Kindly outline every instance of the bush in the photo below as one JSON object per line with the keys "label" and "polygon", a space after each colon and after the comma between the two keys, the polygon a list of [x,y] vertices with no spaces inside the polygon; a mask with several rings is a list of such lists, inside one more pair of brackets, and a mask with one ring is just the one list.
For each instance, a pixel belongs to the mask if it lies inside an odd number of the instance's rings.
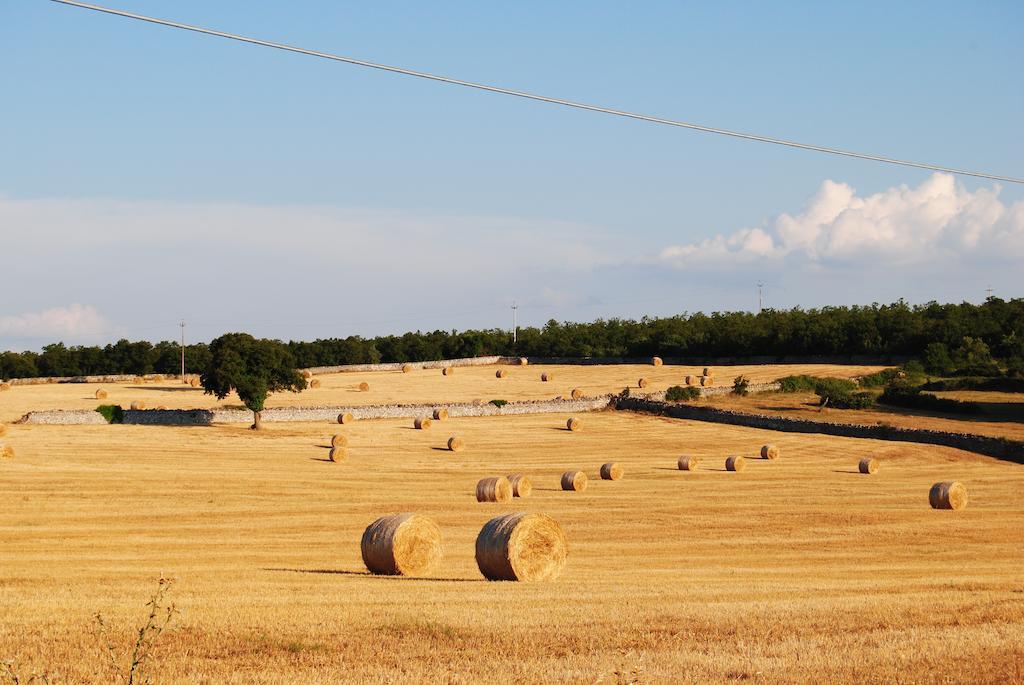
{"label": "bush", "polygon": [[750,381],[745,376],[741,375],[734,378],[733,385],[732,394],[740,396],[748,396],[748,389]]}
{"label": "bush", "polygon": [[977,403],[937,397],[927,393],[922,393],[922,386],[915,386],[905,382],[894,382],[888,386],[878,399],[879,402],[889,405],[940,412],[968,414],[982,414],[982,407]]}
{"label": "bush", "polygon": [[105,418],[108,423],[123,423],[123,409],[118,405],[101,405],[95,410]]}
{"label": "bush", "polygon": [[508,403],[507,400],[501,399],[492,399],[489,403],[499,408],[504,406]]}
{"label": "bush", "polygon": [[690,386],[685,387],[676,385],[667,389],[666,394],[666,400],[675,402],[684,401],[689,401],[698,399],[702,396],[699,388]]}
{"label": "bush", "polygon": [[867,409],[874,405],[875,401],[875,395],[870,392],[845,392],[837,394],[818,394],[823,400],[828,399],[828,406],[840,409]]}
{"label": "bush", "polygon": [[778,379],[780,386],[780,392],[790,393],[803,392],[813,392],[815,389],[815,381],[819,380],[814,377],[805,375],[795,375]]}
{"label": "bush", "polygon": [[887,368],[875,373],[863,376],[859,379],[861,387],[883,387],[895,380],[907,376],[906,372],[897,368]]}
{"label": "bush", "polygon": [[930,381],[921,386],[921,390],[940,391],[973,390],[1019,393],[1024,392],[1024,379],[1008,377],[985,378],[981,377],[959,377],[944,380]]}
{"label": "bush", "polygon": [[953,372],[954,367],[954,363],[946,345],[939,342],[934,342],[927,345],[924,351],[923,358],[923,366],[928,372],[943,375]]}

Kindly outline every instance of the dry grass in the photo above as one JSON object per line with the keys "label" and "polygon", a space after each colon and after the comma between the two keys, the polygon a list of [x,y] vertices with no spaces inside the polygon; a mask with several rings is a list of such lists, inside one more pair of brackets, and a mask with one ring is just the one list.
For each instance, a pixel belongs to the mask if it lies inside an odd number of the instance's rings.
{"label": "dry grass", "polygon": [[[174,596],[182,615],[162,638],[151,673],[159,683],[449,682],[614,683],[625,672],[646,683],[698,682],[1007,683],[1024,679],[1024,547],[1024,467],[947,448],[767,431],[614,412],[587,415],[587,431],[570,435],[556,415],[451,419],[449,423],[475,447],[455,459],[435,450],[438,436],[410,429],[408,420],[359,421],[346,429],[352,448],[346,464],[330,465],[317,452],[328,424],[268,424],[261,434],[240,426],[180,428],[133,426],[12,426],[5,440],[17,446],[19,458],[0,464],[0,660],[13,659],[25,670],[58,669],[67,683],[92,683],[101,666],[91,628],[98,610],[127,648],[141,607],[161,572],[177,579]],[[562,576],[550,583],[485,583],[475,560],[476,535],[491,517],[513,511],[548,514],[564,529],[569,552]],[[429,579],[392,578],[367,575],[359,547],[364,528],[380,515],[416,511],[438,522],[446,554]],[[559,477],[569,463],[599,464],[607,460],[610,446],[630,477],[616,483],[594,479],[584,497],[559,491]],[[474,483],[487,474],[522,472],[534,482],[532,497],[498,505],[477,504]],[[926,497],[931,484],[955,478],[970,488],[970,505],[962,511],[933,510]],[[767,441],[780,446],[784,460],[750,460],[742,478],[723,471],[726,454],[754,454]],[[871,455],[886,465],[871,479],[857,474],[856,459]],[[709,466],[688,474],[674,468],[682,448]],[[26,387],[0,398],[12,402]]]}

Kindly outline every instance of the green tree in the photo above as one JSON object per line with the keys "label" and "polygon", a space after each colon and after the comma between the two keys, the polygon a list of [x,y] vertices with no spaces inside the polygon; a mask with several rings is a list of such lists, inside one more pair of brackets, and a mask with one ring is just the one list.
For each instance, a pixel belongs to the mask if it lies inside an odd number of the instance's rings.
{"label": "green tree", "polygon": [[209,344],[210,360],[205,371],[201,376],[201,383],[207,393],[223,399],[232,391],[236,392],[246,407],[254,413],[253,429],[261,429],[261,416],[268,393],[285,391],[300,392],[306,388],[306,381],[296,368],[294,357],[284,344],[276,340],[258,339],[246,333],[228,333],[214,340]]}

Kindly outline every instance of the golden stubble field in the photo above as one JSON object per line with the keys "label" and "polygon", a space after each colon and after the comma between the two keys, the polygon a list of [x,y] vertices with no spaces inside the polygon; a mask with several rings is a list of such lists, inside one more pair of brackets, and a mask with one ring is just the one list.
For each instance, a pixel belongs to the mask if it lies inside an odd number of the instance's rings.
{"label": "golden stubble field", "polygon": [[[570,434],[561,415],[454,419],[417,432],[404,420],[364,421],[342,429],[351,436],[348,461],[326,462],[328,436],[342,427],[328,424],[274,424],[258,434],[240,426],[182,428],[127,426],[12,426],[6,440],[17,446],[17,458],[0,462],[0,659],[61,672],[64,683],[107,682],[91,616],[101,610],[126,647],[160,574],[177,579],[171,596],[183,612],[156,652],[153,674],[158,683],[495,682],[521,683],[710,682],[1022,682],[1024,666],[1024,467],[946,448],[765,431],[616,412],[583,415],[584,431]],[[490,517],[513,510],[545,512],[564,525],[571,550],[562,578],[544,585],[484,582],[472,559],[475,535]],[[416,511],[436,519],[444,534],[445,559],[434,578],[404,579],[367,576],[358,552],[361,530],[380,514]],[[473,494],[477,478],[521,471],[534,478],[534,496],[504,504],[478,504]],[[967,484],[971,503],[960,512],[930,510],[926,495],[932,482],[953,477]],[[768,440],[783,449],[778,461],[751,460],[743,473],[724,472],[723,459],[734,452],[751,457]],[[584,468],[592,480],[583,494],[558,491],[558,475],[567,468]],[[599,464],[614,459],[627,467],[623,482],[597,481]],[[703,469],[689,474],[674,468],[681,453],[701,456]],[[857,458],[878,457],[882,468],[874,477],[856,474]],[[456,455],[439,449],[452,433],[464,437],[469,449]]]}

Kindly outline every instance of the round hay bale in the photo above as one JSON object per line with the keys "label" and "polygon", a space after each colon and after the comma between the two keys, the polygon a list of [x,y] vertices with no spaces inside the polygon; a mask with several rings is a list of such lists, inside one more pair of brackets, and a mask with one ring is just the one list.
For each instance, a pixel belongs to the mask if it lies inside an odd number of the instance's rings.
{"label": "round hay bale", "polygon": [[544,514],[517,512],[496,517],[487,522],[482,528],[476,540],[476,559],[480,572],[490,581],[537,581],[552,580],[558,577],[564,567],[567,554],[567,546],[564,532],[557,522]]}
{"label": "round hay bale", "polygon": [[336,434],[331,437],[330,443],[331,447],[348,447],[348,439],[346,435],[342,434]]}
{"label": "round hay bale", "polygon": [[101,388],[95,391],[95,399],[106,399],[108,396],[108,392]]}
{"label": "round hay bale", "polygon": [[439,421],[444,421],[449,418],[449,414],[447,408],[438,408],[433,411],[433,419]]}
{"label": "round hay bale", "polygon": [[168,409],[169,408],[165,405],[159,405],[155,407],[156,410],[163,411],[167,411]]}
{"label": "round hay bale", "polygon": [[780,454],[780,450],[776,445],[767,444],[762,446],[760,453],[762,459],[773,460],[778,458]]}
{"label": "round hay bale", "polygon": [[15,454],[14,448],[9,445],[0,445],[0,458],[14,458]]}
{"label": "round hay bale", "polygon": [[192,378],[189,383],[192,388],[196,388],[199,387],[200,383],[200,379],[198,378]]}
{"label": "round hay bale", "polygon": [[140,400],[136,400],[131,403],[130,408],[132,410],[145,410],[146,406],[144,402]]}
{"label": "round hay bale", "polygon": [[424,516],[410,513],[403,513],[380,517],[364,530],[361,542],[361,550],[364,563],[370,572],[377,575],[422,575],[437,563],[442,555],[440,530],[434,521]]}
{"label": "round hay bale", "polygon": [[702,375],[706,377],[709,376],[713,375],[713,371],[710,367],[705,367],[703,370]]}
{"label": "round hay bale", "polygon": [[561,477],[561,484],[562,490],[581,492],[586,490],[587,486],[587,476],[583,471],[571,470],[564,473]]}
{"label": "round hay bale", "polygon": [[329,458],[331,462],[340,462],[344,460],[347,456],[347,451],[345,447],[341,446],[332,447],[329,452]]}
{"label": "round hay bale", "polygon": [[528,476],[520,473],[507,476],[512,488],[513,496],[522,498],[529,497],[532,491],[532,484]]}
{"label": "round hay bale", "polygon": [[497,477],[490,477],[481,479],[478,483],[476,489],[476,497],[478,502],[507,502],[513,497],[512,485],[506,477],[502,476]]}
{"label": "round hay bale", "polygon": [[164,382],[165,380],[165,376],[161,374],[155,374],[152,379],[155,382]]}
{"label": "round hay bale", "polygon": [[663,359],[657,356],[653,356],[651,360],[651,364],[656,367],[659,367],[663,365]]}
{"label": "round hay bale", "polygon": [[306,380],[312,379],[313,375],[311,371],[307,369],[308,370],[303,370],[302,373],[303,378],[308,379]]}
{"label": "round hay bale", "polygon": [[361,392],[366,392],[370,390],[370,387],[368,383],[364,381],[365,382],[360,382],[358,386],[358,390]]}
{"label": "round hay bale", "polygon": [[579,388],[574,388],[571,392],[570,396],[573,400],[577,400],[583,398],[583,391]]}
{"label": "round hay bale", "polygon": [[621,480],[624,474],[624,469],[621,464],[614,462],[610,462],[602,465],[600,469],[600,475],[603,480],[607,480],[616,481]]}
{"label": "round hay bale", "polygon": [[464,448],[464,441],[460,438],[456,436],[453,436],[448,439],[447,446],[448,450],[454,452],[461,452]]}
{"label": "round hay bale", "polygon": [[569,431],[575,432],[581,430],[582,425],[579,419],[575,418],[571,418],[566,421],[566,426]]}
{"label": "round hay bale", "polygon": [[432,424],[432,420],[427,417],[422,417],[414,419],[414,427],[419,430],[425,430],[430,428]]}
{"label": "round hay bale", "polygon": [[454,374],[454,368],[452,367],[446,367],[442,368],[442,375],[445,376],[450,376]]}
{"label": "round hay bale", "polygon": [[746,466],[746,460],[741,456],[729,456],[726,461],[726,469],[729,471],[738,472],[744,470]]}
{"label": "round hay bale", "polygon": [[541,375],[541,382],[549,382],[554,380],[554,374],[551,372],[543,372]]}
{"label": "round hay bale", "polygon": [[508,371],[503,369],[500,369],[496,371],[495,376],[500,379],[505,378],[508,376]]}
{"label": "round hay bale", "polygon": [[411,364],[407,363],[402,365],[401,369],[402,373],[410,373],[413,371],[413,367]]}
{"label": "round hay bale", "polygon": [[136,385],[140,385],[145,383],[145,379],[140,376],[137,376],[132,379],[132,383]]}
{"label": "round hay bale", "polygon": [[638,381],[638,387],[640,388],[644,388],[648,387],[650,381],[646,378],[640,378]]}
{"label": "round hay bale", "polygon": [[524,357],[520,357],[518,360],[518,364],[521,366],[524,366],[528,365],[528,358]]}
{"label": "round hay bale", "polygon": [[7,382],[0,382],[0,391],[9,391],[11,388],[11,384]]}
{"label": "round hay bale", "polygon": [[313,379],[308,382],[308,387],[311,389],[315,389],[321,387],[321,381],[317,379]]}
{"label": "round hay bale", "polygon": [[681,456],[678,460],[677,465],[679,470],[692,471],[698,470],[699,462],[699,458],[692,456]]}
{"label": "round hay bale", "polygon": [[877,472],[878,468],[878,461],[873,458],[868,457],[860,459],[858,465],[858,469],[861,474],[871,475]]}
{"label": "round hay bale", "polygon": [[710,387],[714,385],[714,381],[712,377],[704,376],[700,376],[700,385],[703,387]]}
{"label": "round hay bale", "polygon": [[352,413],[348,412],[338,414],[337,421],[340,424],[345,425],[353,423],[355,419]]}
{"label": "round hay bale", "polygon": [[0,424],[0,437],[2,437],[6,435],[8,431],[8,429],[6,425],[2,424]]}
{"label": "round hay bale", "polygon": [[929,492],[929,501],[932,508],[937,509],[959,510],[965,508],[967,504],[967,491],[965,486],[961,483],[957,481],[944,481],[933,484]]}
{"label": "round hay bale", "polygon": [[690,386],[694,385],[694,376],[690,375],[686,375],[684,379],[685,385]]}

